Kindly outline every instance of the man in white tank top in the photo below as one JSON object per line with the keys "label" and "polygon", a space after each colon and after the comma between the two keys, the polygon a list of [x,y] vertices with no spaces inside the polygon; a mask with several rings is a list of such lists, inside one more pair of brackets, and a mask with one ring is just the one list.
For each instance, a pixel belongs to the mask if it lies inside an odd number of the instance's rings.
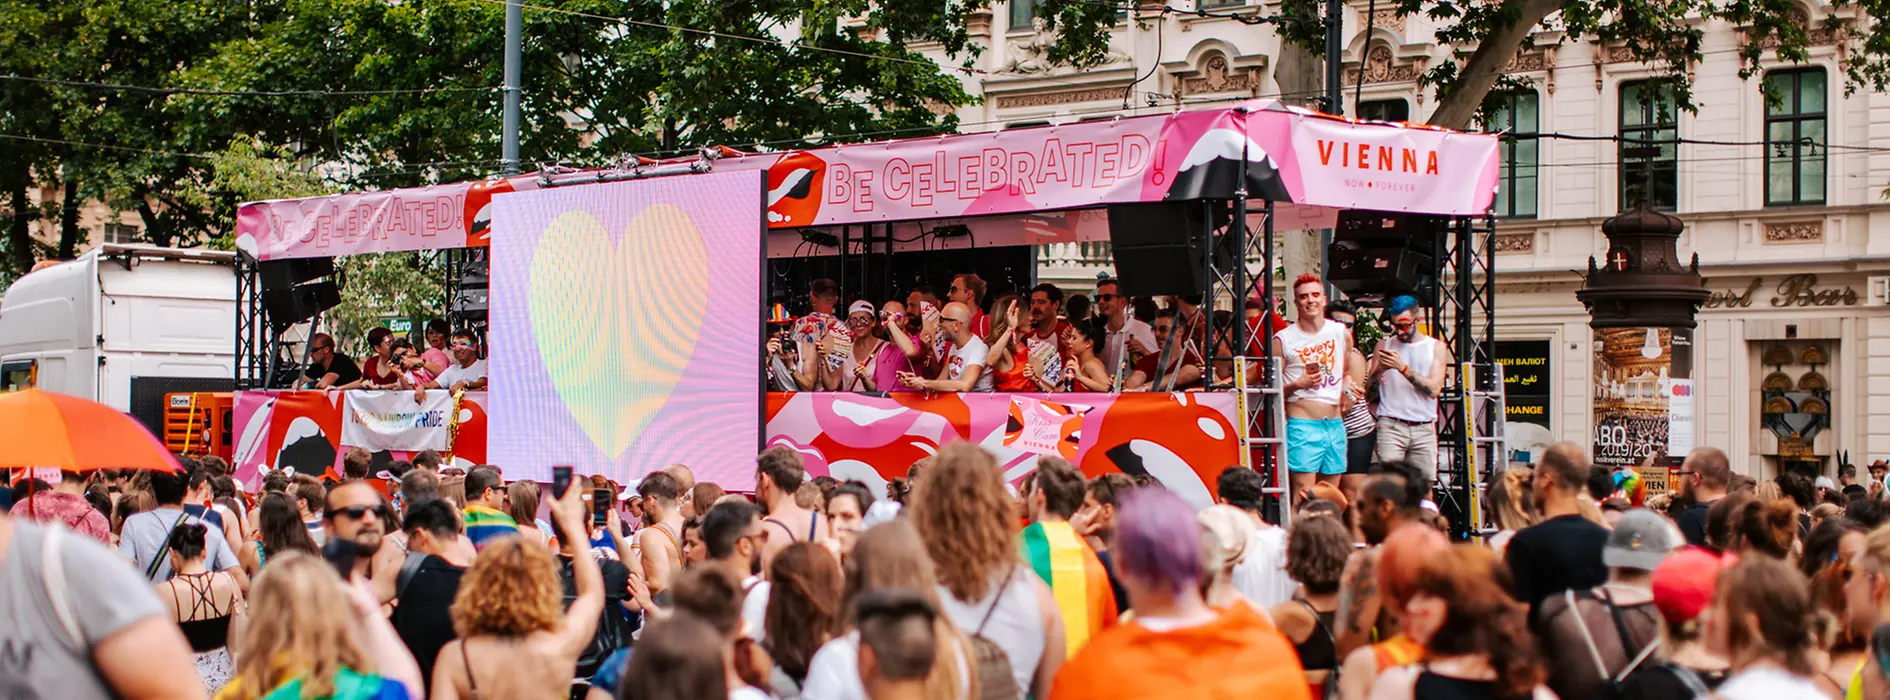
{"label": "man in white tank top", "polygon": [[1381,462],[1408,459],[1425,469],[1427,478],[1434,475],[1437,462],[1436,423],[1438,412],[1437,398],[1453,360],[1442,342],[1418,332],[1416,326],[1420,313],[1416,299],[1410,296],[1398,296],[1385,309],[1395,332],[1379,341],[1368,372],[1377,383],[1378,395],[1377,459]]}
{"label": "man in white tank top", "polygon": [[1298,317],[1296,323],[1274,334],[1273,352],[1281,358],[1285,395],[1287,463],[1295,499],[1316,481],[1338,482],[1346,470],[1346,438],[1341,409],[1349,407],[1349,394],[1343,391],[1345,360],[1353,341],[1347,328],[1325,318],[1326,300],[1323,280],[1313,273],[1299,275],[1292,288]]}

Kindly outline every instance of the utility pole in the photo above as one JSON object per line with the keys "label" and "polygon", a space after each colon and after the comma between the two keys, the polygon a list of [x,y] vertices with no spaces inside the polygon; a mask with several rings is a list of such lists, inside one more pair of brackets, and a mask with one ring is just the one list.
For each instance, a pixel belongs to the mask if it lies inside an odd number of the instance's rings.
{"label": "utility pole", "polygon": [[504,98],[502,133],[502,174],[510,176],[520,172],[519,140],[522,69],[522,0],[506,0],[503,88]]}
{"label": "utility pole", "polygon": [[[1342,63],[1343,41],[1343,0],[1327,0],[1325,12],[1325,107],[1323,111],[1335,115],[1343,115],[1343,86]],[[1320,238],[1319,257],[1322,281],[1330,279],[1330,251],[1334,237],[1333,229],[1321,229]],[[1328,280],[1326,294],[1330,296],[1334,290]]]}

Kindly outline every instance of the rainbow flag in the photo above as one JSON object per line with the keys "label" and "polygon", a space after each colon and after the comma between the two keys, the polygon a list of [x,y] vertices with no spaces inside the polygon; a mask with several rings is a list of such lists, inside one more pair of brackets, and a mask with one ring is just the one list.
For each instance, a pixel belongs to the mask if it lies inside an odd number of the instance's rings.
{"label": "rainbow flag", "polygon": [[506,535],[514,535],[518,533],[517,523],[507,514],[487,507],[476,505],[468,505],[464,512],[467,536],[474,545],[476,550],[483,549],[486,543],[495,538]]}
{"label": "rainbow flag", "polygon": [[1072,658],[1094,636],[1117,622],[1119,615],[1106,571],[1093,551],[1073,530],[1067,522],[1039,522],[1025,527],[1020,536],[1020,545],[1025,562],[1051,587],[1066,629],[1067,658]]}

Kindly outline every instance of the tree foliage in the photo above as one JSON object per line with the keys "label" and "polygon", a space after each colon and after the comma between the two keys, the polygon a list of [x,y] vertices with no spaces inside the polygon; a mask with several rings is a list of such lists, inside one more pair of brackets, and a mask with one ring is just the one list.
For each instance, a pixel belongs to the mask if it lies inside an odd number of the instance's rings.
{"label": "tree foliage", "polygon": [[[278,179],[322,165],[311,181],[324,190],[384,188],[480,178],[498,171],[502,104],[503,0],[87,0],[0,0],[0,77],[0,107],[0,269],[22,270],[48,253],[25,234],[48,211],[11,209],[35,187],[76,182],[76,194],[140,216],[149,243],[191,245],[229,236],[236,205],[271,187],[313,192]],[[788,148],[892,134],[914,136],[955,130],[954,108],[973,101],[957,77],[909,47],[935,41],[954,55],[974,54],[964,21],[980,5],[924,0],[526,0],[521,155],[527,170],[540,163],[605,165],[629,154],[673,155],[707,145]],[[270,171],[255,160],[282,161]]]}
{"label": "tree foliage", "polygon": [[[1400,17],[1420,16],[1438,24],[1437,42],[1452,48],[1454,60],[1440,61],[1421,78],[1421,84],[1437,93],[1437,106],[1429,123],[1450,128],[1469,128],[1495,95],[1526,82],[1503,71],[1519,52],[1535,49],[1534,38],[1542,31],[1560,43],[1595,40],[1606,46],[1626,48],[1630,59],[1656,67],[1671,86],[1667,95],[1683,109],[1694,110],[1688,69],[1703,60],[1701,27],[1708,21],[1726,21],[1744,34],[1739,56],[1742,79],[1758,74],[1766,61],[1806,62],[1814,33],[1833,32],[1848,44],[1842,63],[1849,89],[1883,89],[1890,84],[1890,22],[1890,5],[1880,0],[1834,0],[1831,16],[1815,26],[1804,19],[1807,4],[1799,0],[1384,0],[1380,6],[1395,8]],[[1047,12],[1060,21],[1059,45],[1065,56],[1093,61],[1112,24],[1095,11],[1095,0],[1044,0]],[[1281,0],[1278,33],[1292,45],[1316,51],[1323,49],[1322,0]]]}

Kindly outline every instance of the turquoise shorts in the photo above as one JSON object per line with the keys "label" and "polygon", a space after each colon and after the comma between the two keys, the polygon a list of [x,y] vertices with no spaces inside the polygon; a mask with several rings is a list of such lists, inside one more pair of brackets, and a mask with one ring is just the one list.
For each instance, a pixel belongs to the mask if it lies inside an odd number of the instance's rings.
{"label": "turquoise shorts", "polygon": [[1286,424],[1287,462],[1289,471],[1296,473],[1313,473],[1329,475],[1343,474],[1347,471],[1346,434],[1343,419],[1308,419],[1288,418]]}

